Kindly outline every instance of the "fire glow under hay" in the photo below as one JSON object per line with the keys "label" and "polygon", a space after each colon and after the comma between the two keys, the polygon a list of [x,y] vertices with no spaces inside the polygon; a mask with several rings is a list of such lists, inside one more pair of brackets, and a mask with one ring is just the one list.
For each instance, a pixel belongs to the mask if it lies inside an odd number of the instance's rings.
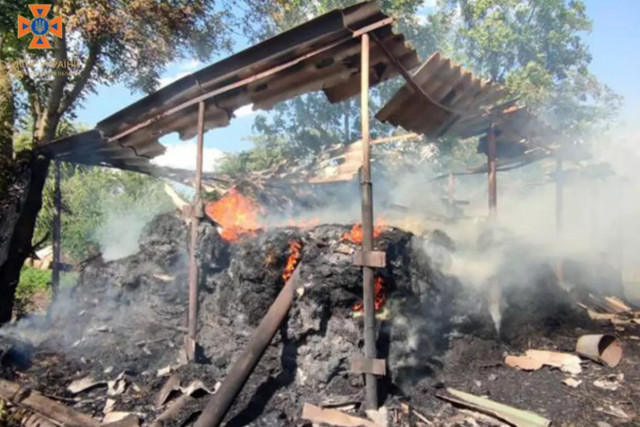
{"label": "fire glow under hay", "polygon": [[[376,276],[374,280],[374,306],[376,312],[380,311],[386,301],[386,294],[384,288],[384,280],[381,276]],[[363,309],[363,301],[354,304],[353,309],[356,312],[361,312]]]}
{"label": "fire glow under hay", "polygon": [[292,239],[289,243],[289,256],[282,276],[284,281],[287,282],[292,275],[301,257],[302,244],[298,241]]}
{"label": "fire glow under hay", "polygon": [[221,237],[227,241],[234,241],[244,234],[255,234],[255,232],[262,228],[258,218],[264,211],[264,209],[239,193],[236,189],[231,189],[226,195],[216,202],[207,204],[205,208],[206,215],[217,223],[222,227]]}
{"label": "fire glow under hay", "polygon": [[[361,223],[356,223],[349,232],[344,233],[342,237],[342,241],[347,241],[358,244],[363,242],[363,229]],[[380,236],[387,227],[384,225],[384,221],[382,219],[378,219],[374,227],[373,234],[374,239]]]}

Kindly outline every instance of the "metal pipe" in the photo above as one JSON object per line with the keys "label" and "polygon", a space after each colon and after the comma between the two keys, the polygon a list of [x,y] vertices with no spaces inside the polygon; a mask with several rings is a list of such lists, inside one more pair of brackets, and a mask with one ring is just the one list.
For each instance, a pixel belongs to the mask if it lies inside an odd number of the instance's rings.
{"label": "metal pipe", "polygon": [[[363,160],[361,179],[362,217],[363,238],[362,243],[362,254],[373,251],[373,202],[371,176],[369,120],[369,34],[364,34],[361,39],[362,43],[361,54],[361,132]],[[372,267],[363,266],[363,285],[365,358],[370,359],[376,359],[376,340],[374,294],[374,273]],[[378,409],[377,380],[375,375],[368,372],[365,376],[366,386],[366,405],[368,409]]]}
{"label": "metal pipe", "polygon": [[251,337],[243,353],[236,361],[219,389],[212,397],[196,422],[194,427],[216,427],[220,425],[246,381],[261,358],[287,314],[292,304],[294,295],[299,279],[301,267],[301,262],[296,268],[290,279],[286,283]]}
{"label": "metal pipe", "polygon": [[487,136],[488,140],[488,171],[489,203],[489,210],[490,218],[495,219],[497,215],[497,155],[495,135],[496,127],[495,129],[495,124],[492,123],[489,128],[489,131]]}
{"label": "metal pipe", "polygon": [[61,178],[60,161],[56,159],[54,162],[54,212],[52,222],[52,251],[53,258],[51,286],[52,288],[52,292],[55,296],[59,288],[61,261],[61,193],[60,184]]}
{"label": "metal pipe", "polygon": [[204,102],[199,102],[198,123],[196,171],[194,183],[194,189],[195,193],[191,213],[190,242],[189,277],[188,337],[186,341],[186,353],[189,360],[194,360],[197,334],[198,291],[198,266],[196,254],[198,243],[198,231],[202,208],[201,203],[201,190],[203,158],[203,143],[205,106]]}

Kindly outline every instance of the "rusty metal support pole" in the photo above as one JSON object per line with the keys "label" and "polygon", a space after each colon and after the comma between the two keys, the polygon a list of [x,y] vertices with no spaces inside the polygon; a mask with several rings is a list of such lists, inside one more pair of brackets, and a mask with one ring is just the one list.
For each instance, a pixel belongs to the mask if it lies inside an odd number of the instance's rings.
{"label": "rusty metal support pole", "polygon": [[201,188],[202,177],[203,149],[204,119],[205,106],[203,100],[199,104],[198,120],[196,172],[194,184],[194,195],[193,204],[191,212],[189,274],[188,278],[189,282],[188,332],[188,336],[185,341],[186,345],[186,355],[189,360],[194,360],[195,355],[197,332],[198,294],[198,283],[199,279],[197,257],[198,235],[199,222],[202,215]]}
{"label": "rusty metal support pole", "polygon": [[244,352],[236,361],[217,392],[213,395],[202,413],[196,422],[194,427],[216,427],[220,425],[246,381],[261,358],[290,309],[299,280],[301,264],[298,264],[292,276],[286,283],[251,337]]}
{"label": "rusty metal support pole", "polygon": [[61,193],[60,184],[61,178],[60,161],[56,159],[54,162],[54,212],[52,222],[52,251],[53,258],[51,286],[53,295],[54,295],[58,292],[60,279],[61,257]]}
{"label": "rusty metal support pole", "polygon": [[492,123],[489,128],[489,131],[487,135],[488,145],[488,178],[489,210],[490,218],[495,219],[497,215],[497,155],[495,135],[495,125]]}
{"label": "rusty metal support pole", "polygon": [[[361,176],[362,218],[363,237],[362,242],[362,253],[366,254],[373,250],[373,205],[370,152],[369,117],[369,34],[363,34],[361,40],[361,132],[363,160]],[[374,297],[374,272],[372,267],[363,265],[363,286],[365,359],[376,359],[376,335]],[[366,373],[365,377],[366,385],[366,405],[368,409],[378,409],[377,378],[371,373]]]}
{"label": "rusty metal support pole", "polygon": [[563,236],[563,199],[564,195],[563,192],[564,188],[563,171],[563,159],[559,153],[556,162],[556,207],[555,211],[556,221],[556,231],[557,243],[559,247],[559,258],[557,262],[556,271],[557,278],[561,283],[564,279],[564,273],[562,256]]}

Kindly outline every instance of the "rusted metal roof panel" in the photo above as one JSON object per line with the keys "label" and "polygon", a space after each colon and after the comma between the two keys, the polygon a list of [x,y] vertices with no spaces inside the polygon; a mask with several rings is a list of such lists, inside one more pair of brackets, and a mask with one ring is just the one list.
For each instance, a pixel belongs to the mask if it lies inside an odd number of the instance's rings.
{"label": "rusted metal roof panel", "polygon": [[[375,2],[365,2],[343,9],[335,10],[245,50],[183,78],[149,95],[98,123],[94,131],[50,143],[44,150],[64,160],[74,162],[95,158],[74,153],[83,145],[93,146],[80,151],[93,151],[103,164],[109,163],[116,167],[133,165],[130,169],[143,171],[143,162],[164,151],[157,139],[176,131],[182,139],[189,139],[196,134],[199,96],[205,98],[205,130],[228,125],[236,109],[253,103],[253,109],[268,109],[277,103],[305,93],[323,90],[331,103],[342,101],[358,94],[360,90],[360,42],[357,35],[372,30],[406,69],[415,69],[419,64],[417,55],[401,34],[393,34],[391,27],[392,20],[384,15]],[[370,55],[370,86],[396,76],[397,72],[378,45],[372,45]],[[129,154],[138,158],[135,162]]]}
{"label": "rusted metal roof panel", "polygon": [[476,116],[486,108],[494,105],[506,96],[504,89],[498,85],[476,77],[461,66],[444,57],[437,51],[414,73],[414,80],[425,92],[429,96],[428,100],[413,91],[408,84],[404,85],[378,113],[376,117],[379,121],[387,122],[413,132],[421,133],[429,137],[436,137],[441,136],[448,132],[456,134],[467,131],[467,127],[459,124],[460,119],[469,116]]}

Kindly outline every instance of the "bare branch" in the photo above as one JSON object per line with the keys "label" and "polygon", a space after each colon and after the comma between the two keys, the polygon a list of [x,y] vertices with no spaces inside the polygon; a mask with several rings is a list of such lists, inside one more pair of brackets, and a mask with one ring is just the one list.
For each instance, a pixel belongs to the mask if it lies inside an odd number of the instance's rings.
{"label": "bare branch", "polygon": [[58,111],[60,115],[64,114],[73,104],[73,102],[77,99],[84,89],[97,62],[100,51],[100,45],[94,41],[89,44],[89,52],[82,69],[78,76],[76,77],[73,88],[64,97],[60,104]]}
{"label": "bare branch", "polygon": [[23,87],[27,93],[28,103],[29,101],[29,107],[32,115],[34,128],[37,126],[37,123],[42,113],[42,106],[35,81],[33,79],[30,75],[28,67],[24,65],[19,73],[20,80]]}
{"label": "bare branch", "polygon": [[[65,69],[66,65],[62,65],[62,70],[57,67],[55,68],[56,74],[54,78],[49,96],[46,113],[49,121],[57,114],[62,114],[59,110],[61,102],[64,87],[67,83],[68,78]],[[58,63],[66,64],[68,58],[66,38],[66,31],[65,31],[62,38],[56,40],[56,54],[55,58]]]}

